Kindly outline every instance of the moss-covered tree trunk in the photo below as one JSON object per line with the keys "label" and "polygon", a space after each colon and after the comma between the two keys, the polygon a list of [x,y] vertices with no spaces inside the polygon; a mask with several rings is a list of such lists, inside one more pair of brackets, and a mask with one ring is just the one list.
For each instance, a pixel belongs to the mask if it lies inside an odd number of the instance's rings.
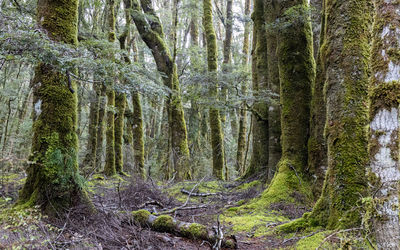
{"label": "moss-covered tree trunk", "polygon": [[[324,0],[322,10],[323,8],[322,17],[318,19],[321,20],[320,28],[313,27],[314,33],[314,39],[318,39],[319,36],[321,46],[318,53],[314,53],[317,57],[316,78],[312,87],[311,115],[310,122],[310,137],[308,143],[308,163],[309,173],[311,178],[314,196],[319,197],[321,193],[324,180],[327,168],[327,147],[324,133],[326,118],[326,104],[324,96],[324,86],[326,78],[325,65],[327,64],[323,58],[325,48],[327,49],[325,42],[325,11],[326,9]],[[319,29],[321,33],[317,37],[316,35]],[[313,1],[316,5],[319,1]],[[314,40],[314,47],[316,46]]]}
{"label": "moss-covered tree trunk", "polygon": [[315,74],[315,65],[313,57],[312,36],[312,32],[310,18],[307,11],[308,7],[307,0],[284,0],[279,1],[278,10],[280,21],[278,37],[278,45],[277,49],[280,80],[281,124],[282,134],[282,157],[278,164],[277,171],[269,186],[263,194],[267,206],[276,202],[287,202],[293,199],[297,204],[310,202],[312,197],[309,185],[306,181],[305,175],[307,166],[307,147],[311,94],[311,85],[314,80]]}
{"label": "moss-covered tree trunk", "polygon": [[[186,125],[181,97],[176,65],[164,40],[164,34],[161,23],[154,10],[152,7],[152,2],[149,0],[140,0],[141,5],[139,7],[139,3],[137,0],[133,0],[131,16],[136,25],[142,39],[151,50],[157,66],[158,71],[164,74],[163,79],[164,84],[171,89],[172,92],[169,98],[169,120],[171,144],[173,157],[173,161],[176,173],[176,180],[180,180],[191,179],[191,172],[189,164],[189,150],[188,146]],[[144,16],[141,9],[145,12]]]}
{"label": "moss-covered tree trunk", "polygon": [[89,119],[88,134],[88,138],[85,158],[84,159],[82,165],[85,169],[89,169],[92,170],[96,165],[96,159],[97,137],[97,128],[99,117],[99,97],[100,91],[99,86],[93,85],[93,89],[92,93],[93,93],[90,97]]}
{"label": "moss-covered tree trunk", "polygon": [[[77,106],[76,83],[69,77],[68,73],[56,71],[54,67],[45,63],[40,63],[36,68],[33,84],[34,102],[33,144],[30,159],[31,163],[27,170],[28,177],[23,188],[20,193],[19,204],[24,207],[39,205],[47,212],[54,214],[82,202],[90,202],[84,188],[84,179],[79,175],[78,164],[77,112]],[[37,18],[38,24],[49,36],[54,41],[77,45],[77,30],[78,0],[69,1],[39,0],[37,7]],[[68,85],[75,91],[69,90]]]}
{"label": "moss-covered tree trunk", "polygon": [[[237,144],[236,165],[236,169],[239,176],[243,175],[245,171],[245,161],[244,163],[245,155],[246,144],[247,138],[246,139],[247,123],[247,116],[246,107],[245,103],[243,103],[239,112],[239,121],[238,140]],[[249,53],[249,47],[250,27],[250,23],[247,19],[244,25],[244,34],[242,52],[242,63],[246,70],[248,69]],[[249,18],[250,10],[251,0],[245,0],[245,9],[244,14],[246,18]],[[247,94],[247,83],[248,82],[244,81],[241,88],[243,96]]]}
{"label": "moss-covered tree trunk", "polygon": [[[115,96],[114,85],[113,80],[109,78],[106,91],[107,97],[107,107],[106,114],[107,118],[106,133],[106,155],[104,171],[105,175],[112,176],[116,174],[115,153]],[[108,16],[108,40],[110,43],[114,43],[116,39],[115,28],[115,0],[107,0]],[[114,57],[111,55],[111,59]]]}
{"label": "moss-covered tree trunk", "polygon": [[399,148],[399,131],[400,77],[400,15],[400,1],[394,1],[374,0],[376,10],[373,33],[374,34],[371,61],[372,71],[370,85],[370,100],[369,115],[370,135],[369,142],[370,166],[369,170],[371,193],[375,194],[375,202],[378,215],[374,219],[372,223],[377,243],[378,249],[398,249],[400,242],[399,205],[399,183],[400,179]]}
{"label": "moss-covered tree trunk", "polygon": [[269,180],[273,177],[269,175],[268,167],[269,151],[269,135],[268,112],[268,104],[261,99],[265,98],[260,95],[263,91],[267,90],[268,82],[267,45],[264,12],[264,0],[255,0],[254,5],[254,10],[252,16],[254,24],[254,32],[253,39],[255,39],[255,45],[253,55],[253,64],[256,74],[253,78],[253,94],[256,100],[253,107],[253,127],[252,138],[253,148],[250,165],[246,172],[245,177],[246,177],[256,174],[263,174],[265,180]]}
{"label": "moss-covered tree trunk", "polygon": [[367,96],[368,79],[369,73],[370,35],[372,20],[371,16],[372,8],[372,2],[368,0],[339,0],[334,2],[326,1],[326,9],[325,38],[320,53],[325,65],[326,78],[324,87],[326,99],[327,115],[326,119],[325,132],[327,138],[328,156],[328,168],[321,197],[317,202],[311,215],[312,223],[331,228],[342,228],[358,225],[360,221],[360,211],[354,209],[367,189],[365,171],[368,160],[367,132],[366,127],[368,123]]}
{"label": "moss-covered tree trunk", "polygon": [[100,170],[102,167],[103,154],[104,150],[103,146],[104,138],[105,127],[106,101],[107,103],[105,86],[101,85],[100,87],[99,85],[99,111],[96,136],[97,140],[96,151],[96,158],[95,162],[96,166],[96,170]]}
{"label": "moss-covered tree trunk", "polygon": [[281,157],[282,152],[280,140],[281,136],[281,116],[279,99],[280,89],[279,72],[277,52],[277,34],[278,34],[274,28],[276,26],[278,14],[278,1],[274,0],[266,0],[265,5],[266,32],[267,46],[268,80],[268,90],[277,95],[278,96],[273,96],[272,101],[269,106],[268,113],[268,120],[269,140],[268,144],[269,148],[268,153],[269,153],[268,164],[269,178],[272,178],[274,172],[276,171],[276,167]]}
{"label": "moss-covered tree trunk", "polygon": [[[205,32],[206,37],[207,49],[207,56],[208,70],[210,77],[214,81],[210,85],[210,96],[216,99],[218,96],[217,83],[215,82],[218,65],[217,64],[217,44],[215,31],[213,25],[212,5],[211,0],[203,0],[203,24]],[[224,162],[225,164],[224,155],[223,134],[222,130],[220,113],[219,110],[214,107],[210,107],[209,111],[209,115],[211,134],[211,141],[213,160],[213,176],[219,179],[224,179],[223,172]]]}
{"label": "moss-covered tree trunk", "polygon": [[114,132],[115,142],[115,166],[116,172],[120,174],[124,174],[123,169],[124,162],[123,161],[123,143],[124,125],[124,121],[126,105],[126,95],[125,93],[117,92],[115,98],[115,106],[116,110],[115,119],[115,128]]}

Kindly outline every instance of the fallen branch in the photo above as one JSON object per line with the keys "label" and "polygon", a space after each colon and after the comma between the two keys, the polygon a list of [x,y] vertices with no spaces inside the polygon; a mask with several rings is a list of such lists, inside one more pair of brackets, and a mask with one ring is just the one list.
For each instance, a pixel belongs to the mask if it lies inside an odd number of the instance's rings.
{"label": "fallen branch", "polygon": [[173,234],[177,236],[185,237],[193,239],[206,241],[211,243],[213,245],[215,244],[220,245],[223,247],[236,249],[237,245],[234,237],[223,237],[222,229],[219,224],[217,230],[213,229],[207,229],[207,227],[201,224],[195,223],[189,223],[180,221],[175,219],[168,215],[164,215],[156,216],[151,214],[146,210],[140,210],[132,212],[132,217],[133,221],[143,227],[148,227],[156,231],[161,232],[165,232]]}
{"label": "fallen branch", "polygon": [[204,197],[216,195],[221,193],[194,193],[190,191],[186,190],[182,188],[181,191],[181,193],[196,197]]}
{"label": "fallen branch", "polygon": [[347,232],[353,231],[362,230],[362,228],[352,228],[348,229],[337,231],[334,232],[325,238],[316,249],[317,250],[319,250],[328,239],[337,234]]}
{"label": "fallen branch", "polygon": [[151,205],[155,205],[161,208],[164,208],[164,205],[157,201],[153,200],[151,201],[149,201],[144,203],[137,208],[142,209],[146,207],[147,206]]}

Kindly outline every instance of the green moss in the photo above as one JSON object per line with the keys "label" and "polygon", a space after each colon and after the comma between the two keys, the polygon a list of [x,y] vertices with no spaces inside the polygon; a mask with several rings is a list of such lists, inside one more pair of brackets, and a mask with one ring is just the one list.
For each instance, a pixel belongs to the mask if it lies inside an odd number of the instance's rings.
{"label": "green moss", "polygon": [[329,247],[330,244],[329,241],[325,243],[322,246],[321,244],[324,240],[326,236],[327,236],[329,232],[320,232],[309,237],[305,237],[304,239],[299,240],[296,244],[295,248],[298,250],[303,250],[316,249],[319,247],[323,249],[334,249]]}
{"label": "green moss", "polygon": [[157,231],[164,232],[173,232],[176,230],[176,226],[174,220],[171,216],[167,215],[159,215],[155,220],[152,227]]}
{"label": "green moss", "polygon": [[181,232],[182,232],[184,236],[194,239],[207,239],[208,237],[208,235],[207,228],[203,225],[196,223],[192,223],[187,227],[185,227],[181,228]]}
{"label": "green moss", "polygon": [[225,213],[221,218],[222,221],[231,225],[233,232],[237,233],[241,232],[242,233],[247,233],[252,234],[256,237],[262,236],[267,234],[271,229],[271,225],[275,225],[275,223],[279,223],[288,221],[288,219],[282,216],[272,213],[259,212],[247,213],[240,214],[237,210],[236,213]]}
{"label": "green moss", "polygon": [[140,210],[136,211],[133,211],[132,214],[134,221],[138,222],[140,225],[144,226],[148,223],[148,219],[150,215],[150,212],[146,210]]}

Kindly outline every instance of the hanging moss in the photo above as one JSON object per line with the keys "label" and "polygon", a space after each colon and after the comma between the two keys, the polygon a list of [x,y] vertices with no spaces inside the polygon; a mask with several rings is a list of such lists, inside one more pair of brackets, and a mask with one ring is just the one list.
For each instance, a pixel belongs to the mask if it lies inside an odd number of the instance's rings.
{"label": "hanging moss", "polygon": [[[219,179],[224,179],[223,172],[224,165],[225,161],[223,139],[223,135],[219,110],[213,107],[210,107],[209,114],[210,125],[211,131],[211,141],[213,160],[213,176]],[[212,9],[212,5],[211,0],[203,0],[203,25],[205,30],[207,45],[207,52],[208,72],[210,73],[211,77],[215,79],[215,75],[218,67],[217,62],[217,44],[215,31],[213,25]],[[217,85],[215,82],[215,85],[210,87],[210,95],[215,98],[219,97],[218,96]]]}

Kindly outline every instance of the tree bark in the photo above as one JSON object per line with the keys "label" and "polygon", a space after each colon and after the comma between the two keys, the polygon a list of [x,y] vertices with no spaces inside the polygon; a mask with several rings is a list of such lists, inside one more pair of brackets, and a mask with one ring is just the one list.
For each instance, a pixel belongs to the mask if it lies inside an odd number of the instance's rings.
{"label": "tree bark", "polygon": [[[104,171],[105,175],[112,176],[116,174],[115,157],[115,116],[114,112],[115,106],[115,96],[114,85],[113,80],[108,80],[108,83],[106,84],[107,106],[106,115],[107,113],[106,140],[106,155]],[[115,0],[107,0],[108,14],[108,40],[110,43],[114,43],[116,39],[115,28]],[[109,57],[113,58],[113,54]]]}
{"label": "tree bark", "polygon": [[399,158],[399,123],[400,77],[399,61],[397,56],[400,51],[400,43],[399,39],[400,35],[400,3],[397,1],[374,0],[376,10],[373,33],[373,43],[371,61],[372,71],[370,83],[369,99],[370,103],[369,109],[370,117],[369,124],[370,130],[369,145],[370,165],[368,175],[372,194],[375,194],[375,200],[377,216],[373,220],[372,224],[375,234],[378,249],[398,249],[400,242],[399,207],[399,183],[400,179]]}
{"label": "tree bark", "polygon": [[279,77],[279,72],[277,50],[277,36],[278,32],[274,29],[278,15],[278,1],[274,0],[267,0],[265,7],[266,29],[267,30],[266,37],[268,42],[267,45],[268,81],[268,89],[274,94],[278,95],[278,97],[273,97],[268,110],[268,133],[269,139],[268,144],[269,148],[268,169],[269,173],[268,175],[271,179],[276,170],[277,165],[281,157],[282,151],[280,139],[281,139],[281,109],[279,103],[280,84]]}
{"label": "tree bark", "polygon": [[326,63],[325,67],[326,77],[324,89],[326,98],[327,114],[325,132],[327,138],[328,168],[321,197],[318,200],[310,217],[313,224],[334,228],[347,228],[359,225],[361,221],[360,212],[354,209],[368,188],[365,175],[368,158],[367,132],[365,128],[368,123],[367,92],[369,72],[370,34],[372,20],[371,16],[372,10],[372,2],[368,0],[341,0],[336,2],[326,1],[326,8],[325,39],[321,51],[321,56]]}
{"label": "tree bark", "polygon": [[[217,44],[215,31],[213,26],[212,5],[211,0],[203,0],[203,25],[205,30],[207,46],[207,53],[208,71],[213,81],[210,87],[210,96],[217,99],[218,97],[217,83],[215,81],[218,66],[217,63]],[[221,123],[221,119],[219,110],[214,107],[210,107],[209,112],[209,116],[211,132],[211,140],[213,160],[213,176],[219,179],[224,179],[223,172],[224,165],[225,161],[223,139],[223,135]]]}
{"label": "tree bark", "polygon": [[254,5],[254,10],[252,16],[254,24],[254,32],[257,34],[252,36],[255,40],[255,44],[253,57],[254,69],[257,75],[253,77],[253,93],[255,100],[253,107],[253,125],[252,142],[253,148],[250,165],[244,177],[248,177],[252,175],[261,173],[264,175],[263,179],[269,181],[273,178],[269,174],[268,168],[269,148],[269,135],[268,112],[268,105],[259,94],[266,90],[267,90],[268,80],[267,44],[264,13],[264,0],[255,0]]}
{"label": "tree bark", "polygon": [[[32,153],[30,159],[31,163],[27,170],[28,177],[23,188],[20,193],[19,204],[23,207],[39,205],[48,213],[55,214],[80,203],[91,204],[84,187],[84,180],[78,173],[78,160],[77,113],[77,104],[76,83],[71,80],[68,73],[57,72],[51,65],[40,63],[36,68],[33,84],[34,102],[34,115]],[[37,6],[37,22],[47,33],[53,41],[77,45],[78,0],[67,1],[39,0]],[[69,84],[75,92],[68,89]]]}
{"label": "tree bark", "polygon": [[[247,123],[247,116],[246,107],[245,103],[243,103],[239,112],[239,124],[238,139],[237,148],[236,165],[236,169],[239,176],[243,175],[245,171],[245,163],[244,161],[245,155]],[[248,70],[249,50],[250,23],[248,20],[250,14],[250,10],[251,0],[245,0],[245,9],[244,13],[246,20],[244,26],[244,35],[242,51],[242,63],[244,67]],[[247,94],[247,81],[244,81],[241,88],[243,96]]]}
{"label": "tree bark", "polygon": [[[308,143],[308,164],[309,174],[313,183],[312,184],[314,197],[320,197],[327,168],[327,147],[324,132],[326,120],[326,102],[324,96],[324,86],[326,78],[326,70],[325,72],[326,63],[322,55],[325,53],[326,47],[321,45],[325,45],[325,14],[326,6],[325,8],[326,1],[323,0],[322,14],[320,27],[324,29],[319,28],[321,33],[317,36],[317,28],[313,27],[314,39],[318,39],[319,37],[321,46],[317,48],[320,52],[313,54],[317,56],[316,78],[313,84],[312,89],[313,94],[311,104],[310,133],[310,137]],[[314,0],[313,3],[318,5],[319,1]],[[316,45],[314,40],[314,49]]]}

